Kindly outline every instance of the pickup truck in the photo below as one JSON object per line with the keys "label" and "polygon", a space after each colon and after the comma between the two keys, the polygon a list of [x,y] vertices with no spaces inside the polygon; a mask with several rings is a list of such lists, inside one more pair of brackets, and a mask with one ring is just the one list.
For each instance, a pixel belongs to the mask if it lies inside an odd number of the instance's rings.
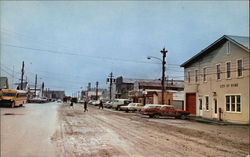
{"label": "pickup truck", "polygon": [[191,112],[180,110],[175,110],[173,106],[169,105],[147,105],[141,109],[140,113],[144,115],[148,115],[150,118],[164,116],[170,117],[174,117],[178,119],[186,119],[187,117],[190,113]]}

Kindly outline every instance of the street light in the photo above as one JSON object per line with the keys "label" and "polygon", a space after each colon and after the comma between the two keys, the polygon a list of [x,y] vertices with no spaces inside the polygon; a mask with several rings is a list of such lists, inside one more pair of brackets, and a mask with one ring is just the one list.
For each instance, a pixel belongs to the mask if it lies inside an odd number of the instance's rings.
{"label": "street light", "polygon": [[166,67],[165,69],[166,60],[165,62],[166,54],[168,51],[163,48],[163,50],[159,51],[163,54],[163,58],[161,59],[157,57],[152,56],[148,56],[147,59],[152,59],[153,58],[161,61],[162,63],[162,78],[161,82],[162,86],[162,104],[164,104],[164,93],[165,89],[164,85],[165,79],[165,71]]}

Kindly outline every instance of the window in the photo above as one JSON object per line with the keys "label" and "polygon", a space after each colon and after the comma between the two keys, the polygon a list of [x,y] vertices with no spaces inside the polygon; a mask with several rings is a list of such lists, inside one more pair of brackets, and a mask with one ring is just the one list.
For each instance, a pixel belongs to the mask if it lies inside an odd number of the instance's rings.
{"label": "window", "polygon": [[229,54],[230,54],[230,45],[231,47],[230,42],[227,42],[227,46],[226,53]]}
{"label": "window", "polygon": [[203,81],[206,82],[207,81],[207,77],[206,79],[207,75],[207,68],[203,68]]}
{"label": "window", "polygon": [[209,110],[209,97],[207,95],[205,98],[206,110]]}
{"label": "window", "polygon": [[238,94],[238,96],[236,96],[237,101],[236,102],[237,107],[236,112],[241,112],[241,98]]}
{"label": "window", "polygon": [[239,60],[237,60],[237,76],[239,77],[243,76],[243,72],[242,74],[243,70],[243,63],[241,59]]}
{"label": "window", "polygon": [[231,96],[226,96],[226,111],[231,112],[241,112],[241,96],[239,95],[229,95]]}
{"label": "window", "polygon": [[195,82],[198,82],[198,70],[195,70]]}
{"label": "window", "polygon": [[191,80],[190,76],[190,72],[188,72],[188,77],[187,75],[188,79],[189,84]]}
{"label": "window", "polygon": [[199,99],[199,109],[202,110],[202,99]]}
{"label": "window", "polygon": [[230,96],[226,96],[226,111],[230,111]]}
{"label": "window", "polygon": [[217,74],[217,80],[220,80],[221,79],[221,75],[219,74],[221,74],[220,65],[219,63],[217,66],[216,64]]}
{"label": "window", "polygon": [[228,62],[226,64],[226,78],[231,78],[231,64],[232,63]]}

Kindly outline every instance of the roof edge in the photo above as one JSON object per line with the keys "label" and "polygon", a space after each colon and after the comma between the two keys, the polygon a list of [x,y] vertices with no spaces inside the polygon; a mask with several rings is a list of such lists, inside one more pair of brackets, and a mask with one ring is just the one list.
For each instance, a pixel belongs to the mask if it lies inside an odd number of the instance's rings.
{"label": "roof edge", "polygon": [[234,43],[240,47],[247,51],[249,51],[249,49],[243,45],[231,38],[229,37],[231,36],[225,35],[224,35],[218,39],[214,42],[208,46],[192,57],[182,64],[181,63],[180,67],[184,67],[190,63],[192,61],[201,55],[214,46],[220,42],[224,39],[228,40]]}

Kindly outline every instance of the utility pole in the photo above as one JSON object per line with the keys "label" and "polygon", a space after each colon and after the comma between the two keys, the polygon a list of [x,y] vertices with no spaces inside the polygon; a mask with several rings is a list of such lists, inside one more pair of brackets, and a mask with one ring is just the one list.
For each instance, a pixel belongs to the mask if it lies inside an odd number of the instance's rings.
{"label": "utility pole", "polygon": [[91,83],[88,83],[87,90],[87,99],[89,99],[89,92],[91,89]]}
{"label": "utility pole", "polygon": [[24,69],[24,60],[22,63],[21,76],[21,83],[20,90],[23,90],[23,83]]}
{"label": "utility pole", "polygon": [[42,82],[41,97],[44,97],[44,82]]}
{"label": "utility pole", "polygon": [[110,101],[112,98],[112,85],[115,80],[112,78],[114,77],[112,72],[111,72],[107,79],[107,82],[111,83],[110,84],[109,89],[110,87]]}
{"label": "utility pole", "polygon": [[98,86],[99,82],[97,80],[96,85],[96,101],[98,98]]}
{"label": "utility pole", "polygon": [[165,68],[166,60],[165,62],[166,54],[168,51],[164,49],[166,48],[163,48],[163,50],[159,51],[161,52],[163,56],[162,61],[162,82],[161,80],[162,86],[162,104],[164,104],[164,93],[165,89],[164,85],[165,81],[165,72],[166,66]]}
{"label": "utility pole", "polygon": [[36,73],[35,80],[35,96],[36,98],[36,93],[37,81],[37,75]]}

